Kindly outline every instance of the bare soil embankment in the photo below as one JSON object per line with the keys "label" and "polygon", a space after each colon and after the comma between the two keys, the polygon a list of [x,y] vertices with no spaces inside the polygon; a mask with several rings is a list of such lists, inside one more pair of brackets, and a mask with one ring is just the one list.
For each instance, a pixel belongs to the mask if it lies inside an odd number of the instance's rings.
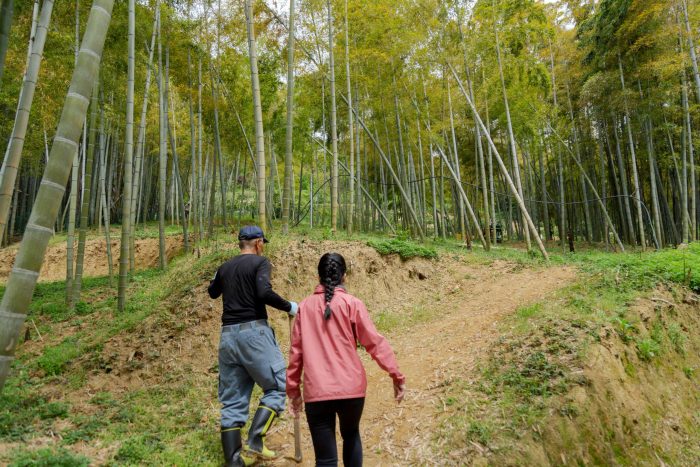
{"label": "bare soil embankment", "polygon": [[[86,240],[83,275],[87,277],[106,276],[109,272],[106,240],[95,238]],[[45,282],[65,280],[66,274],[66,244],[62,243],[48,246],[38,281]],[[159,256],[159,239],[146,238],[135,240],[135,267],[140,270],[158,266]],[[19,243],[0,249],[0,282],[6,282],[14,263],[19,247]],[[168,258],[172,258],[181,251],[183,245],[182,236],[167,236],[166,241],[166,253]],[[110,241],[112,256],[113,270],[118,272],[119,264],[120,241],[118,239]],[[77,242],[74,250],[77,252]]]}

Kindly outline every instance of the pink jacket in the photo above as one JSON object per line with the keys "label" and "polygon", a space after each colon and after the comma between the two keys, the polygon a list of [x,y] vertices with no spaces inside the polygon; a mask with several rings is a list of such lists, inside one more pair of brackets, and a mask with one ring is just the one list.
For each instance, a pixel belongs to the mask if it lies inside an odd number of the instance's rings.
{"label": "pink jacket", "polygon": [[304,400],[308,402],[365,397],[367,384],[366,374],[357,352],[357,341],[363,346],[382,369],[388,372],[395,383],[403,384],[406,378],[399,370],[395,355],[388,342],[376,329],[362,301],[348,293],[343,288],[337,287],[331,302],[332,315],[329,320],[324,320],[325,300],[323,285],[318,285],[313,294],[302,301],[293,327],[289,361],[286,380],[286,393],[291,399],[301,396],[300,382],[303,375]]}

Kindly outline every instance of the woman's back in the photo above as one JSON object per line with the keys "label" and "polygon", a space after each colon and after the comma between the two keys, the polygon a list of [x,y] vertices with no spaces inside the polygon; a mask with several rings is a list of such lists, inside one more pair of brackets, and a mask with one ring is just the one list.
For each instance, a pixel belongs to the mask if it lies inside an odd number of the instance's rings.
{"label": "woman's back", "polygon": [[[331,315],[326,319],[325,287],[319,284],[313,294],[302,301],[294,326],[289,371],[294,372],[295,368],[291,364],[295,357],[295,351],[302,355],[304,390],[304,399],[308,402],[335,399],[365,397],[367,382],[365,372],[357,352],[358,342],[367,350],[377,363],[395,379],[402,378],[392,350],[384,337],[377,332],[362,301],[348,293],[341,287],[337,287],[330,303]],[[296,374],[288,374],[288,380],[294,380]]]}
{"label": "woman's back", "polygon": [[332,312],[330,318],[326,320],[324,316],[326,305],[323,286],[318,286],[315,293],[302,301],[296,325],[300,328],[302,350],[304,357],[304,386],[305,400],[310,402],[314,401],[345,398],[364,397],[366,387],[366,377],[356,349],[356,331],[358,319],[358,310],[365,307],[360,301],[341,288],[336,288],[331,305]]}

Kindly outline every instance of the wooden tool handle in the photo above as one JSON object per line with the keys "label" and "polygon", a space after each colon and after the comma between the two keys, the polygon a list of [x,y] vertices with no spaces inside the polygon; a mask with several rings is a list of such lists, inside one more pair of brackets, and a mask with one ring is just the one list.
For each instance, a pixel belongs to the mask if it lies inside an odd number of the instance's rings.
{"label": "wooden tool handle", "polygon": [[[294,418],[294,444],[295,450],[294,459],[297,463],[301,463],[302,459],[301,441],[300,426],[300,417],[298,413]],[[289,314],[289,325],[290,347],[291,347],[292,332],[293,328],[294,318]]]}

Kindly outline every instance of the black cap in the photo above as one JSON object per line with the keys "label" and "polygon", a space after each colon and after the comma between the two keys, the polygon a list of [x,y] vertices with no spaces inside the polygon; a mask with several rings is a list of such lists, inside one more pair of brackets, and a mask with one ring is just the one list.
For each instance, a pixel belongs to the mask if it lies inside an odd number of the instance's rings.
{"label": "black cap", "polygon": [[263,239],[264,243],[270,243],[265,237],[263,232],[261,228],[257,226],[244,226],[240,231],[238,237],[239,240],[251,240],[261,238]]}

